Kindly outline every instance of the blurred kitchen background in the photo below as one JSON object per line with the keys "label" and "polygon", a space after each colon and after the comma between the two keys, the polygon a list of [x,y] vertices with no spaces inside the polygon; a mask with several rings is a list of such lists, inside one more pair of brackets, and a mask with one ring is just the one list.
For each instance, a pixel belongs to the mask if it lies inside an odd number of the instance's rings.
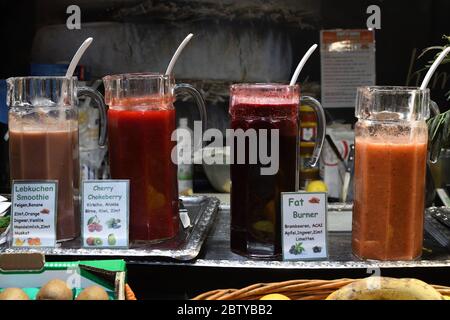
{"label": "blurred kitchen background", "polygon": [[[398,1],[352,0],[344,1],[322,0],[55,0],[4,0],[0,2],[2,51],[3,55],[0,71],[1,80],[13,76],[65,74],[65,66],[83,40],[89,36],[94,37],[94,42],[82,59],[78,74],[79,79],[102,90],[101,78],[108,74],[151,71],[163,72],[180,41],[191,31],[195,36],[178,61],[174,71],[177,82],[187,82],[200,89],[207,103],[208,127],[224,130],[229,126],[228,109],[228,91],[230,83],[243,82],[288,82],[300,58],[313,43],[320,43],[320,31],[330,29],[366,29],[369,15],[366,11],[371,4],[381,8],[381,29],[375,30],[376,85],[416,85],[421,82],[427,62],[434,57],[432,52],[418,59],[421,52],[427,47],[447,44],[442,35],[450,33],[450,4],[448,0]],[[105,158],[107,150],[97,148],[94,144],[98,128],[98,114],[90,109],[82,108],[80,114],[83,175],[88,178],[108,176]],[[350,103],[344,107],[326,108],[327,122],[331,129],[330,134],[346,161],[349,150],[343,151],[352,140],[351,126],[354,122],[354,106]],[[318,49],[306,65],[299,79],[303,93],[321,99],[321,57]],[[339,198],[340,187],[336,172],[326,166],[335,166],[338,160],[329,145],[320,169],[303,168],[303,180],[322,178],[334,189],[334,197]],[[445,93],[450,90],[449,67],[442,65],[431,84],[433,98],[443,112],[449,108]],[[0,139],[0,193],[9,192],[7,141]],[[199,117],[189,99],[182,99],[176,103],[177,118],[188,118],[189,127]],[[214,190],[204,172],[202,166],[195,166],[194,192],[210,192]],[[65,24],[69,15],[66,11],[71,4],[81,8],[81,30],[69,30]],[[1,89],[1,138],[7,132],[4,80]],[[310,129],[315,125],[312,118]]]}

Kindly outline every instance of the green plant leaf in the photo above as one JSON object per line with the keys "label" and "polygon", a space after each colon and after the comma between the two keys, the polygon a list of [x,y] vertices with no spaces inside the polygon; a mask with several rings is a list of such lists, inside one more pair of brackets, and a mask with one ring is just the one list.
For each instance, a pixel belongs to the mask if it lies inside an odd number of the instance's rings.
{"label": "green plant leaf", "polygon": [[8,227],[8,226],[10,222],[10,216],[2,216],[4,217],[0,217],[0,228],[4,228]]}
{"label": "green plant leaf", "polygon": [[441,52],[444,48],[444,46],[431,46],[433,47],[429,47],[423,50],[419,56],[416,58],[418,59],[422,58],[427,52],[434,50],[441,50]]}
{"label": "green plant leaf", "polygon": [[450,141],[450,116],[446,115],[445,118],[443,126],[442,137],[442,148],[446,148],[449,147]]}
{"label": "green plant leaf", "polygon": [[98,219],[97,216],[93,216],[89,218],[87,224],[88,225],[93,224],[91,223],[97,222]]}
{"label": "green plant leaf", "polygon": [[428,148],[430,152],[430,157],[434,162],[439,156],[442,148],[450,147],[450,111],[447,111],[432,118],[427,121],[429,137],[428,144]]}

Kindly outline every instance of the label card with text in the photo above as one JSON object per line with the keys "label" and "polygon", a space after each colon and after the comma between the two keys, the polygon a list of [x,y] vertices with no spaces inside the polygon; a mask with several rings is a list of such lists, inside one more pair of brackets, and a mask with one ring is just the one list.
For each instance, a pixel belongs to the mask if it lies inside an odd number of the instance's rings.
{"label": "label card with text", "polygon": [[12,228],[12,247],[56,247],[56,226],[57,204],[58,185],[57,181],[40,181],[14,180],[12,186],[11,224]]}
{"label": "label card with text", "polygon": [[324,259],[328,257],[327,244],[327,229],[326,225],[327,205],[327,194],[320,192],[315,193],[299,192],[287,192],[281,193],[282,209],[282,247],[284,260],[307,260]]}
{"label": "label card with text", "polygon": [[376,81],[376,75],[375,34],[374,30],[360,29],[352,29],[350,30],[322,30],[320,34],[321,52],[320,51],[321,67],[321,102],[324,108],[353,108],[355,104],[355,100],[357,91],[357,87],[375,85]]}
{"label": "label card with text", "polygon": [[127,248],[129,244],[129,180],[88,180],[83,182],[82,189],[82,218],[83,246],[90,248]]}

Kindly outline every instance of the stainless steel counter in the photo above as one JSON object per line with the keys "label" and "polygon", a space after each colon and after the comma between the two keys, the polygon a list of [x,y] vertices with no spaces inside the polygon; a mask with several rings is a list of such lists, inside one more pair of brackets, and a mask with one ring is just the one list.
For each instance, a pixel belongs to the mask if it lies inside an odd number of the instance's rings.
{"label": "stainless steel counter", "polygon": [[[354,258],[351,252],[351,232],[329,232],[329,259],[321,261],[299,261],[295,262],[277,261],[269,261],[251,260],[230,252],[229,241],[230,212],[228,205],[222,205],[211,230],[197,259],[192,261],[182,263],[173,261],[156,261],[150,262],[151,264],[168,265],[181,264],[199,267],[254,268],[287,269],[331,269],[386,268],[419,267],[446,267],[450,266],[450,253],[429,236],[426,236],[424,242],[424,250],[422,258],[416,261],[391,261],[387,262],[373,261],[362,261]],[[137,263],[149,263],[141,261],[133,261]]]}

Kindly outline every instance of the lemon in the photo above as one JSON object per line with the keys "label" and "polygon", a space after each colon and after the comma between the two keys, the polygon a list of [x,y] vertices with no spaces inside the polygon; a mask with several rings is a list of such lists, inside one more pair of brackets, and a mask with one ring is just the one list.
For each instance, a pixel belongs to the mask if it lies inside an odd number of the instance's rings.
{"label": "lemon", "polygon": [[148,194],[147,192],[148,198],[149,208],[153,210],[154,209],[158,209],[162,207],[166,204],[166,199],[164,195],[156,190],[152,185],[149,185],[148,190]]}
{"label": "lemon", "polygon": [[327,192],[328,190],[327,186],[323,181],[319,180],[313,180],[307,184],[306,189],[307,192]]}
{"label": "lemon", "polygon": [[254,229],[261,232],[272,233],[274,232],[274,226],[272,222],[267,220],[262,220],[253,224],[253,229]]}
{"label": "lemon", "polygon": [[185,196],[192,196],[193,194],[193,190],[191,188],[187,188],[189,189],[186,189],[182,191],[179,192],[180,195]]}
{"label": "lemon", "polygon": [[260,298],[260,300],[291,300],[290,298],[284,295],[280,294],[269,294]]}
{"label": "lemon", "polygon": [[450,300],[450,296],[443,295],[444,300]]}
{"label": "lemon", "polygon": [[271,201],[267,203],[263,210],[263,213],[267,220],[272,221],[270,222],[275,222],[276,213],[276,209],[275,202],[276,201],[272,200]]}
{"label": "lemon", "polygon": [[222,190],[226,192],[226,193],[230,193],[231,191],[231,180],[227,180],[224,184],[223,183]]}

